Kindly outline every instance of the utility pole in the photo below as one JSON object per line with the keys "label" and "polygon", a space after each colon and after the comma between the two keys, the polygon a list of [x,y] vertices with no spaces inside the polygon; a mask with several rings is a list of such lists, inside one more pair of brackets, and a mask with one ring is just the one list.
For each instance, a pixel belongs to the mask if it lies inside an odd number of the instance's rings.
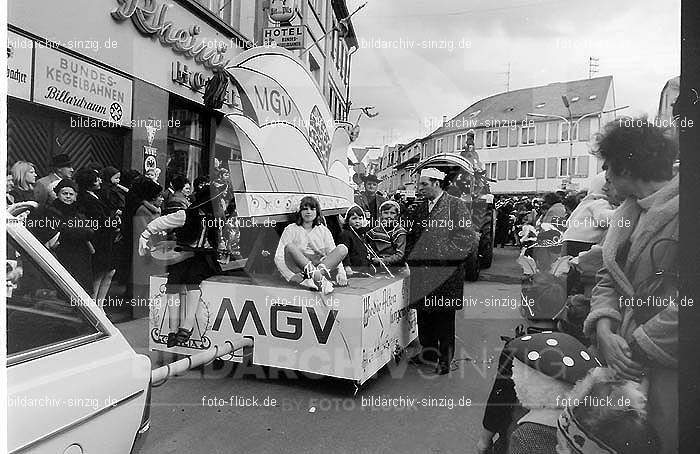
{"label": "utility pole", "polygon": [[596,57],[589,57],[589,79],[593,78],[593,74],[598,73],[599,69],[599,59]]}

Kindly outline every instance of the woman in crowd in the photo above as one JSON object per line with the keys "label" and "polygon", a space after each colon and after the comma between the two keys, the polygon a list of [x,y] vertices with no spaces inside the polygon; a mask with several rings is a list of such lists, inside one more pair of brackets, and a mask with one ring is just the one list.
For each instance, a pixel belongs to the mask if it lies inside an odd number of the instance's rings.
{"label": "woman in crowd", "polygon": [[[139,184],[138,192],[140,195],[141,201],[132,218],[133,232],[131,239],[131,245],[133,261],[133,282],[130,291],[130,296],[140,295],[141,296],[148,296],[148,289],[150,281],[150,275],[155,274],[158,266],[149,255],[141,256],[138,253],[138,240],[140,235],[146,228],[149,223],[161,215],[161,207],[163,200],[162,187],[149,179],[144,178]],[[164,270],[157,270],[163,272]]]}
{"label": "woman in crowd", "polygon": [[76,201],[78,187],[72,180],[64,178],[60,180],[53,190],[57,197],[48,204],[45,209],[41,211],[41,218],[46,221],[43,228],[37,234],[38,238],[55,254],[59,261],[85,290],[90,295],[93,291],[93,281],[92,258],[95,250],[91,242],[94,232],[90,227],[86,217],[78,211]]}
{"label": "woman in crowd", "polygon": [[37,180],[37,176],[34,164],[24,161],[18,161],[11,167],[10,172],[12,176],[13,188],[9,193],[13,200],[13,203],[16,203],[35,200],[34,193],[34,186]]}
{"label": "woman in crowd", "polygon": [[274,260],[277,267],[284,279],[289,282],[319,291],[325,294],[333,291],[331,269],[337,277],[337,284],[341,286],[347,286],[347,276],[341,261],[347,256],[348,250],[344,244],[337,246],[330,231],[326,226],[319,201],[315,197],[307,196],[301,199],[296,221],[286,227],[279,241]]}
{"label": "woman in crowd", "polygon": [[94,231],[93,244],[95,251],[92,262],[93,274],[93,290],[92,295],[98,305],[102,307],[110,287],[115,271],[115,265],[113,259],[113,244],[115,236],[116,219],[110,216],[108,205],[96,195],[101,187],[101,180],[97,172],[92,169],[82,169],[75,173],[75,179],[78,186],[78,192],[77,201],[78,211],[85,215],[90,221]]}
{"label": "woman in crowd", "polygon": [[[584,332],[593,339],[601,358],[622,377],[637,380],[647,379],[649,384],[648,407],[651,423],[660,435],[663,445],[661,453],[676,453],[678,445],[678,306],[669,302],[669,298],[677,298],[678,285],[673,276],[678,271],[677,246],[679,223],[679,179],[673,165],[678,146],[661,129],[653,126],[645,120],[636,120],[631,127],[615,122],[608,124],[597,146],[597,155],[603,160],[607,178],[624,201],[611,220],[602,249],[603,268],[598,271],[596,284],[592,291],[590,312],[584,323]],[[661,304],[636,304],[637,301],[661,301]]]}

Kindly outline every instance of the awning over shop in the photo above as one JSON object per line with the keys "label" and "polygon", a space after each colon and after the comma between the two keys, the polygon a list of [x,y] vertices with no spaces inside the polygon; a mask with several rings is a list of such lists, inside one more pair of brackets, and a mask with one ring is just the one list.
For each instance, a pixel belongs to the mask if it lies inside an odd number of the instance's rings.
{"label": "awning over shop", "polygon": [[329,109],[313,77],[293,54],[283,48],[254,48],[239,55],[227,70],[234,79],[240,94],[243,113],[226,115],[227,128],[232,128],[238,139],[241,151],[240,161],[235,161],[231,167],[239,216],[248,217],[283,215],[296,212],[299,200],[306,195],[313,195],[320,200],[324,213],[343,211],[353,205],[353,191],[349,184],[347,155],[350,139],[346,129],[336,126]]}

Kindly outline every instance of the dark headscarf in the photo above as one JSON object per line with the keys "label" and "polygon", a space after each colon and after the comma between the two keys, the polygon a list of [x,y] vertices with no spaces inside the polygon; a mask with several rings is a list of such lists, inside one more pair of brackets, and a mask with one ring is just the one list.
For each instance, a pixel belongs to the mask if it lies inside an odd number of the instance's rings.
{"label": "dark headscarf", "polygon": [[110,166],[108,166],[103,169],[102,170],[100,176],[103,182],[103,184],[110,185],[112,184],[111,179],[115,174],[120,173],[120,171],[114,167]]}

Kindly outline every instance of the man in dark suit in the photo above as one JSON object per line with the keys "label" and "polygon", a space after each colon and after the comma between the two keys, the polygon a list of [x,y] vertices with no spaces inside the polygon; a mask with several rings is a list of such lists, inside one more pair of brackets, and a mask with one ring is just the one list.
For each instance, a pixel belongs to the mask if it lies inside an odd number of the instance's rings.
{"label": "man in dark suit", "polygon": [[375,175],[371,174],[362,178],[364,184],[365,190],[355,196],[355,203],[363,209],[367,213],[369,213],[369,218],[372,227],[377,226],[377,220],[379,217],[379,208],[383,202],[389,200],[376,190],[380,181]]}
{"label": "man in dark suit", "polygon": [[449,373],[455,349],[455,312],[463,307],[463,293],[465,273],[464,262],[467,257],[478,245],[478,236],[471,224],[470,214],[465,202],[443,191],[445,173],[429,167],[421,172],[417,190],[424,199],[414,212],[407,239],[407,261],[411,270],[410,282],[411,290],[410,296],[412,304],[417,307],[419,339],[423,350],[411,360],[415,363],[432,365],[437,363],[436,373],[441,375]]}

